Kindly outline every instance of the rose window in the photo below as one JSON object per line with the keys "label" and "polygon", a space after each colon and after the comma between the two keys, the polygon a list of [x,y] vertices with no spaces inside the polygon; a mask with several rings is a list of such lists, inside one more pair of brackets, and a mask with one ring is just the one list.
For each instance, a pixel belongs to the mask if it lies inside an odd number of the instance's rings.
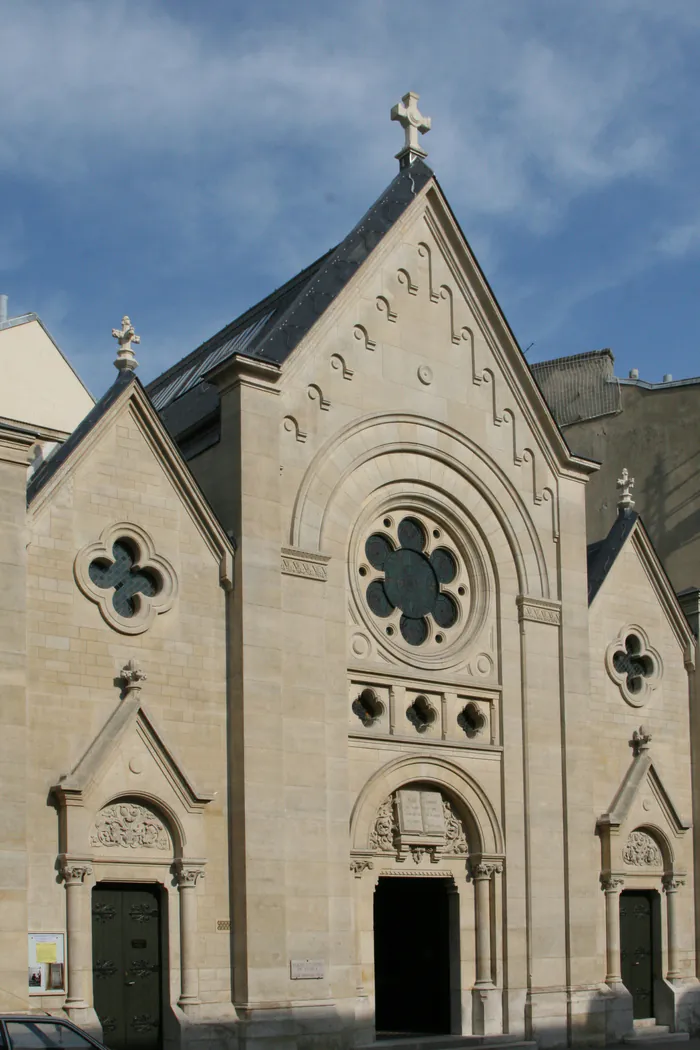
{"label": "rose window", "polygon": [[112,545],[112,560],[105,558],[97,558],[90,563],[88,569],[90,580],[99,588],[112,591],[111,602],[116,613],[127,618],[132,618],[139,608],[141,594],[151,598],[158,594],[162,586],[159,574],[152,570],[144,569],[137,565],[138,556],[130,543],[121,537]]}
{"label": "rose window", "polygon": [[621,676],[626,676],[626,687],[632,695],[640,693],[643,687],[645,678],[650,678],[654,672],[654,665],[650,655],[642,655],[642,642],[636,635],[631,634],[626,637],[623,649],[618,649],[613,656],[613,665],[616,672]]}
{"label": "rose window", "polygon": [[359,568],[359,575],[366,581],[365,598],[371,613],[384,623],[385,633],[389,636],[399,634],[408,645],[419,646],[431,639],[438,644],[446,643],[450,631],[459,623],[461,614],[461,601],[467,590],[467,581],[457,553],[442,529],[425,525],[415,517],[405,516],[396,525],[393,518],[384,517],[381,529],[372,533],[365,542],[364,553],[366,560]]}

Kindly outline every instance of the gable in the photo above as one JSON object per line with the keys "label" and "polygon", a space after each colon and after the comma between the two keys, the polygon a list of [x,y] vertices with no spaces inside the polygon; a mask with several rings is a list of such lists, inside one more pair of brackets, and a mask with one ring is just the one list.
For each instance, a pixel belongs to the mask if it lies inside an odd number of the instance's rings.
{"label": "gable", "polygon": [[93,399],[35,314],[0,324],[0,363],[3,379],[0,389],[0,417],[67,434],[73,431],[93,405]]}
{"label": "gable", "polygon": [[56,502],[64,507],[69,503],[74,515],[75,541],[79,546],[96,539],[110,521],[127,518],[146,527],[155,522],[157,532],[168,531],[180,534],[187,545],[185,533],[193,527],[218,563],[220,582],[228,587],[232,579],[232,546],[155,413],[138,381],[130,373],[122,374],[69,438],[37,472],[30,481],[28,492],[30,516],[36,528],[45,511]]}
{"label": "gable", "polygon": [[596,622],[609,615],[616,617],[620,624],[627,622],[642,623],[646,628],[664,630],[667,636],[667,644],[673,644],[672,638],[680,649],[684,661],[691,667],[694,663],[694,637],[667,576],[638,515],[627,512],[619,515],[608,536],[601,544],[594,545],[589,557],[589,595]]}

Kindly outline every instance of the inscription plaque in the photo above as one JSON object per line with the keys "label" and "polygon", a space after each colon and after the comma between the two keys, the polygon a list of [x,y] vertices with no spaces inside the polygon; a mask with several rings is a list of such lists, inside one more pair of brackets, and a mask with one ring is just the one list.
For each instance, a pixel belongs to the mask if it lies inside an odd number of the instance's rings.
{"label": "inscription plaque", "polygon": [[445,820],[442,797],[440,793],[431,791],[425,791],[420,793],[421,808],[423,823],[423,830],[426,835],[444,835],[446,830],[445,825]]}
{"label": "inscription plaque", "polygon": [[302,960],[290,960],[290,979],[294,980],[311,979],[322,979],[325,975],[325,968],[323,960],[304,959]]}
{"label": "inscription plaque", "polygon": [[422,834],[424,829],[421,801],[421,792],[416,790],[400,790],[398,794],[399,800],[399,813],[400,829],[402,833],[415,834]]}

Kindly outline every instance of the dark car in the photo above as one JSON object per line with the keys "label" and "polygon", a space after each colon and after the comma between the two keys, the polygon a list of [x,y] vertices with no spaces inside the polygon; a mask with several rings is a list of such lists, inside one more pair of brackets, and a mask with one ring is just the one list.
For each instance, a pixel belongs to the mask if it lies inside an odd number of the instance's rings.
{"label": "dark car", "polygon": [[56,1047],[65,1050],[107,1050],[105,1045],[92,1037],[68,1020],[47,1015],[9,1014],[0,1014],[0,1047],[4,1050],[51,1050]]}

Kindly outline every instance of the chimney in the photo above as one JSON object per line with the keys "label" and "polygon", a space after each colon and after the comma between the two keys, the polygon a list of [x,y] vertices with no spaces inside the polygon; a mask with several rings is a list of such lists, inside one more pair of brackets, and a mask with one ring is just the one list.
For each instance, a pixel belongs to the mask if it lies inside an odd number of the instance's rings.
{"label": "chimney", "polygon": [[663,383],[668,383],[672,382],[673,378],[672,374],[668,373],[663,375]]}
{"label": "chimney", "polygon": [[8,318],[8,296],[5,294],[0,294],[0,324],[6,322]]}
{"label": "chimney", "polygon": [[634,380],[639,380],[639,372],[638,368],[632,368],[629,372],[629,379]]}

